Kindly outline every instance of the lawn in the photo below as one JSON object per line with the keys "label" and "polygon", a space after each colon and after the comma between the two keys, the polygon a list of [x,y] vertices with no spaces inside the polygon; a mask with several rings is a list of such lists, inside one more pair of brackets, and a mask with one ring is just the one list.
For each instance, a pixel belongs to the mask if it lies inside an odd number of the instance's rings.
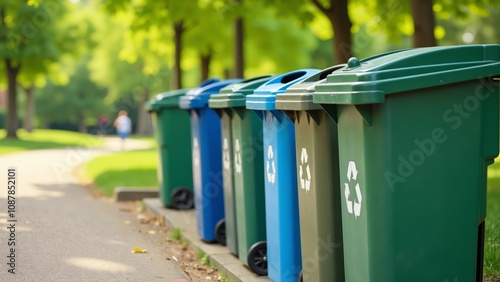
{"label": "lawn", "polygon": [[140,150],[113,154],[96,158],[88,162],[85,167],[85,178],[93,179],[93,183],[100,192],[107,196],[112,196],[114,187],[158,187],[157,175],[156,173],[158,157],[157,149],[150,149],[146,150]]}
{"label": "lawn", "polygon": [[18,133],[19,140],[11,139],[5,139],[6,134],[5,130],[0,130],[0,154],[4,154],[28,150],[54,148],[83,146],[88,147],[98,146],[102,144],[102,140],[95,136],[76,132],[44,129],[36,129],[31,133],[19,128]]}
{"label": "lawn", "polygon": [[495,163],[488,168],[488,183],[487,206],[486,231],[485,234],[485,248],[484,271],[485,275],[496,278],[500,281],[500,158]]}

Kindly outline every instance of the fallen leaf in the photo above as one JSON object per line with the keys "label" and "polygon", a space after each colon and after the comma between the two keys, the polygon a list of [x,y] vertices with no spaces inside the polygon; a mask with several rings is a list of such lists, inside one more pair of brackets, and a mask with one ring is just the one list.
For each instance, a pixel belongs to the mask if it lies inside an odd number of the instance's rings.
{"label": "fallen leaf", "polygon": [[124,224],[130,224],[131,222],[127,220],[126,221],[125,219]]}
{"label": "fallen leaf", "polygon": [[154,230],[150,230],[145,233],[150,234],[152,235],[158,233]]}
{"label": "fallen leaf", "polygon": [[162,214],[157,220],[155,223],[155,225],[160,226],[164,226],[165,224],[165,218]]}
{"label": "fallen leaf", "polygon": [[130,252],[135,253],[147,253],[147,250],[142,249],[138,247],[134,247],[132,251]]}
{"label": "fallen leaf", "polygon": [[173,259],[177,262],[178,262],[177,258],[174,256],[172,256]]}

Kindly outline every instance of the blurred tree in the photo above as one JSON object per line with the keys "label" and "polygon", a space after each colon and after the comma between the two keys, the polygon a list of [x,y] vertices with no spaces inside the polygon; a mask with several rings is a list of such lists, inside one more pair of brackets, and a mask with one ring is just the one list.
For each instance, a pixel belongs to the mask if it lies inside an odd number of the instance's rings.
{"label": "blurred tree", "polygon": [[435,21],[435,17],[433,9],[433,0],[411,0],[411,9],[413,21],[413,27],[414,31],[413,38],[413,47],[419,47],[436,46],[436,39],[434,35]]}
{"label": "blurred tree", "polygon": [[87,132],[87,125],[95,125],[99,116],[103,114],[107,114],[111,113],[111,107],[102,102],[107,92],[106,89],[98,86],[90,79],[90,73],[87,65],[90,59],[88,56],[76,64],[74,73],[70,77],[68,85],[59,85],[49,82],[43,89],[39,90],[36,98],[38,106],[37,115],[40,122],[45,125],[56,122],[63,123],[76,123],[80,132]]}
{"label": "blurred tree", "polygon": [[34,128],[33,119],[35,115],[35,97],[34,99],[35,88],[39,88],[45,86],[48,78],[55,84],[64,84],[68,83],[69,75],[63,68],[63,64],[68,64],[68,61],[79,60],[83,54],[92,49],[95,45],[92,35],[95,30],[94,26],[89,22],[88,16],[85,12],[79,11],[73,6],[67,6],[62,16],[52,18],[53,24],[58,29],[51,36],[59,50],[59,53],[69,55],[65,58],[58,58],[58,61],[51,62],[47,60],[44,54],[36,54],[30,57],[29,66],[21,68],[18,78],[18,83],[24,90],[26,94],[24,115],[23,120],[23,127],[29,132]]}
{"label": "blurred tree", "polygon": [[[55,25],[56,19],[64,14],[65,6],[59,2],[55,1],[47,1],[43,3],[34,3],[34,5],[29,5],[27,1],[2,1],[0,4],[0,56],[4,63],[4,71],[7,77],[8,93],[8,109],[6,125],[7,134],[7,138],[17,138],[17,88],[18,78],[21,72],[25,72],[27,76],[37,73],[38,74],[47,72],[50,64],[58,60],[61,52],[61,46],[53,39],[57,37],[58,31]],[[28,85],[28,89],[32,88]]]}
{"label": "blurred tree", "polygon": [[374,29],[379,29],[386,33],[391,42],[400,42],[404,36],[413,36],[413,47],[433,46],[446,35],[446,30],[442,25],[451,26],[445,22],[452,20],[455,22],[469,18],[488,16],[488,7],[500,4],[500,0],[492,0],[482,1],[472,0],[460,1],[438,0],[414,0],[410,1],[388,0],[376,0],[368,2],[369,10],[374,11],[373,19],[370,23]]}
{"label": "blurred tree", "polygon": [[99,43],[94,51],[94,55],[90,63],[90,68],[92,72],[92,79],[99,85],[108,89],[108,94],[105,100],[106,104],[111,104],[118,99],[122,99],[121,106],[131,114],[136,111],[138,118],[136,126],[138,134],[150,134],[152,130],[151,121],[148,113],[144,111],[144,103],[148,101],[151,94],[165,91],[169,86],[170,73],[167,65],[163,58],[168,51],[163,42],[165,37],[164,29],[153,27],[146,31],[138,30],[133,32],[128,29],[129,21],[134,19],[133,12],[120,12],[115,17],[111,18],[102,13],[94,19],[99,30],[94,36]]}
{"label": "blurred tree", "polygon": [[[352,24],[348,10],[348,0],[312,0],[308,1],[298,0],[262,0],[267,5],[276,7],[280,11],[280,15],[289,17],[293,16],[298,20],[307,25],[311,23],[315,17],[322,16],[326,18],[331,32],[331,47],[333,51],[335,64],[345,63],[352,55],[352,43],[351,30]],[[316,10],[310,8],[315,6]]]}

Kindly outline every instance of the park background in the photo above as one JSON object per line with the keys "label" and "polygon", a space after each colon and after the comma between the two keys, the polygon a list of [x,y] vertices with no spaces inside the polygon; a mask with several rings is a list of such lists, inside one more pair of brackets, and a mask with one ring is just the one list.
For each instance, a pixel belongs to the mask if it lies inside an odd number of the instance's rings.
{"label": "park background", "polygon": [[[112,123],[119,109],[126,109],[133,121],[135,137],[150,142],[153,149],[113,154],[95,159],[84,166],[82,179],[90,180],[105,195],[111,195],[114,186],[156,186],[156,163],[158,158],[152,133],[151,117],[144,110],[144,104],[157,94],[174,89],[194,87],[207,78],[250,77],[267,74],[279,74],[302,68],[322,69],[346,61],[352,56],[363,58],[394,50],[425,46],[500,43],[500,0],[433,0],[226,0],[126,0],[24,0],[16,1],[0,0],[0,127],[0,154],[23,150],[72,146],[99,146],[102,141],[98,136],[98,118],[105,115],[109,121],[102,133],[114,135]],[[485,247],[485,275],[500,277],[500,165],[496,164],[489,167],[487,228]]]}
{"label": "park background", "polygon": [[16,129],[50,128],[95,133],[99,116],[104,115],[111,120],[121,108],[128,111],[134,123],[134,131],[139,134],[151,134],[152,129],[149,115],[143,109],[144,103],[158,93],[172,89],[193,87],[208,77],[250,77],[272,73],[279,74],[302,68],[322,69],[348,60],[353,54],[360,59],[397,49],[425,46],[500,42],[500,0],[481,1],[471,0],[461,1],[439,0],[431,1],[367,0],[254,0],[250,1],[228,0],[97,1],[92,0],[24,0],[20,1],[3,1],[0,5],[0,87],[0,123],[7,131],[9,137],[16,137]]}

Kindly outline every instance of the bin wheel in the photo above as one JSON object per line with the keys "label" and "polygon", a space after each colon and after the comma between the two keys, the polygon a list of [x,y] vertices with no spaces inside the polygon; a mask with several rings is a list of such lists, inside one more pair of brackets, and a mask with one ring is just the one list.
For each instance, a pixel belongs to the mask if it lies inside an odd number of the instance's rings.
{"label": "bin wheel", "polygon": [[303,282],[303,270],[301,270],[298,277],[298,282]]}
{"label": "bin wheel", "polygon": [[216,241],[220,244],[225,246],[226,244],[226,232],[225,223],[225,219],[222,219],[216,224],[215,229],[215,233]]}
{"label": "bin wheel", "polygon": [[181,210],[190,209],[192,209],[194,205],[193,194],[193,193],[190,189],[183,187],[179,187],[174,189],[173,189],[170,195],[171,205],[173,208]]}
{"label": "bin wheel", "polygon": [[267,241],[261,241],[256,243],[250,248],[247,259],[248,265],[250,269],[260,276],[264,276],[268,274],[267,250]]}

